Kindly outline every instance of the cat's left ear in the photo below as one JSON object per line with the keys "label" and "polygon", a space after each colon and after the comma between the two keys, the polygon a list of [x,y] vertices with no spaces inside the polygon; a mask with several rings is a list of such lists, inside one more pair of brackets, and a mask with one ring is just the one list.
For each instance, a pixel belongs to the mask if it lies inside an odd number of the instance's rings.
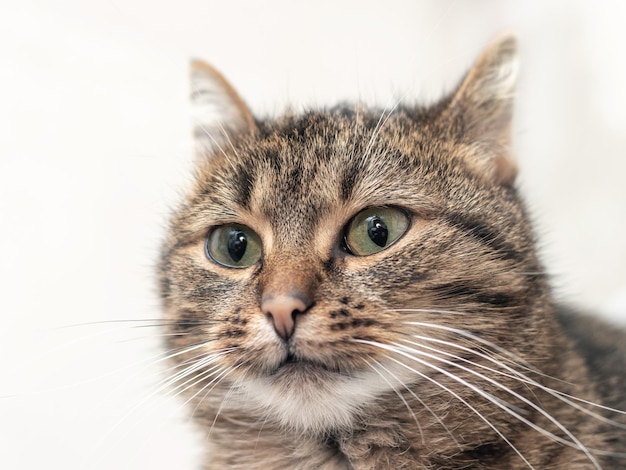
{"label": "cat's left ear", "polygon": [[220,151],[225,145],[229,145],[229,140],[237,134],[253,132],[256,128],[255,120],[250,110],[232,86],[221,73],[209,65],[199,60],[191,61],[190,74],[192,115],[195,142],[198,155],[203,157]]}
{"label": "cat's left ear", "polygon": [[485,143],[488,155],[474,155],[470,157],[481,170],[488,173],[496,182],[507,185],[513,184],[517,173],[517,168],[509,153],[511,142],[513,105],[518,67],[516,40],[512,33],[504,33],[494,39],[484,50],[452,96],[443,115],[450,123],[472,141]]}

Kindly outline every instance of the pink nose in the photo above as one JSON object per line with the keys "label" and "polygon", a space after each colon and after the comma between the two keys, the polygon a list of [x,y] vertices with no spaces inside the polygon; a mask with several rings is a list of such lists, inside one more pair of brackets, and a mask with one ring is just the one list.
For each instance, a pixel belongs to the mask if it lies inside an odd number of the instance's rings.
{"label": "pink nose", "polygon": [[263,313],[270,316],[273,322],[274,327],[278,335],[285,340],[289,339],[293,335],[295,328],[295,319],[298,314],[302,314],[309,308],[310,304],[298,296],[294,295],[279,295],[277,296],[269,296],[264,298],[261,303],[261,309]]}

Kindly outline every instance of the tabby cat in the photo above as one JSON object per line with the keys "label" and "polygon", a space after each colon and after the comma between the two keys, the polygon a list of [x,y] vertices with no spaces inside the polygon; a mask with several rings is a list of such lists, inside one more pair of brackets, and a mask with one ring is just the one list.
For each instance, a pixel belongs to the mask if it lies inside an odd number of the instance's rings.
{"label": "tabby cat", "polygon": [[626,335],[594,319],[566,312],[555,303],[544,268],[538,258],[531,225],[515,185],[516,168],[510,157],[512,105],[517,67],[515,38],[507,34],[491,42],[453,93],[430,107],[400,105],[380,111],[357,105],[286,115],[274,120],[257,120],[222,75],[201,61],[192,66],[193,103],[199,159],[193,185],[173,217],[160,261],[160,285],[166,318],[167,347],[174,363],[171,387],[186,397],[206,439],[205,469],[549,469],[626,468],[626,404],[621,382],[626,368]]}

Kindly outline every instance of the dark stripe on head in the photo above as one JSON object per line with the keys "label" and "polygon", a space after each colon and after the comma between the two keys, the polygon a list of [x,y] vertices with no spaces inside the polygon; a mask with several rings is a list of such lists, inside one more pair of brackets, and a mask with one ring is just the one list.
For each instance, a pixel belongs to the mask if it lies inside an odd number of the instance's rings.
{"label": "dark stripe on head", "polygon": [[524,258],[523,254],[518,251],[509,243],[503,241],[501,235],[495,228],[490,226],[484,221],[465,215],[457,213],[452,213],[447,215],[446,220],[450,225],[460,229],[489,248],[497,252],[501,259],[508,260],[522,261]]}
{"label": "dark stripe on head", "polygon": [[284,187],[286,194],[294,194],[300,192],[302,186],[308,187],[311,181],[303,181],[303,169],[301,164],[294,164],[294,167],[290,171],[286,182]]}
{"label": "dark stripe on head", "polygon": [[359,171],[355,165],[351,165],[346,167],[342,175],[340,191],[341,191],[341,196],[344,201],[348,200],[352,196],[354,188],[358,179],[359,175]]}
{"label": "dark stripe on head", "polygon": [[235,202],[239,205],[245,208],[248,208],[250,201],[252,191],[255,181],[255,173],[252,173],[249,168],[243,165],[237,165],[237,174],[235,174],[233,180],[235,184],[236,195],[235,198]]}
{"label": "dark stripe on head", "polygon": [[456,299],[461,298],[465,300],[488,305],[499,308],[518,307],[523,301],[507,293],[499,292],[494,292],[486,288],[480,288],[463,283],[445,283],[428,287],[429,290],[436,293],[439,299]]}

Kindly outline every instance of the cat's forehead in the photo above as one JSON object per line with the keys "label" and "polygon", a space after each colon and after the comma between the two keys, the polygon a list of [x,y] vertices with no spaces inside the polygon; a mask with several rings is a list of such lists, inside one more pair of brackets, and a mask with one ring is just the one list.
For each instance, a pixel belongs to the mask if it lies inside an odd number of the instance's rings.
{"label": "cat's forehead", "polygon": [[310,226],[322,219],[347,217],[356,211],[371,206],[411,204],[417,202],[421,181],[432,168],[432,155],[442,152],[442,141],[423,136],[425,127],[402,113],[370,112],[341,109],[330,112],[312,113],[298,117],[287,117],[281,120],[261,123],[257,135],[238,141],[215,157],[219,162],[208,161],[197,191],[207,197],[210,203],[221,207],[225,213],[240,214],[257,219],[266,219],[273,227],[288,226],[292,233],[310,230]]}

